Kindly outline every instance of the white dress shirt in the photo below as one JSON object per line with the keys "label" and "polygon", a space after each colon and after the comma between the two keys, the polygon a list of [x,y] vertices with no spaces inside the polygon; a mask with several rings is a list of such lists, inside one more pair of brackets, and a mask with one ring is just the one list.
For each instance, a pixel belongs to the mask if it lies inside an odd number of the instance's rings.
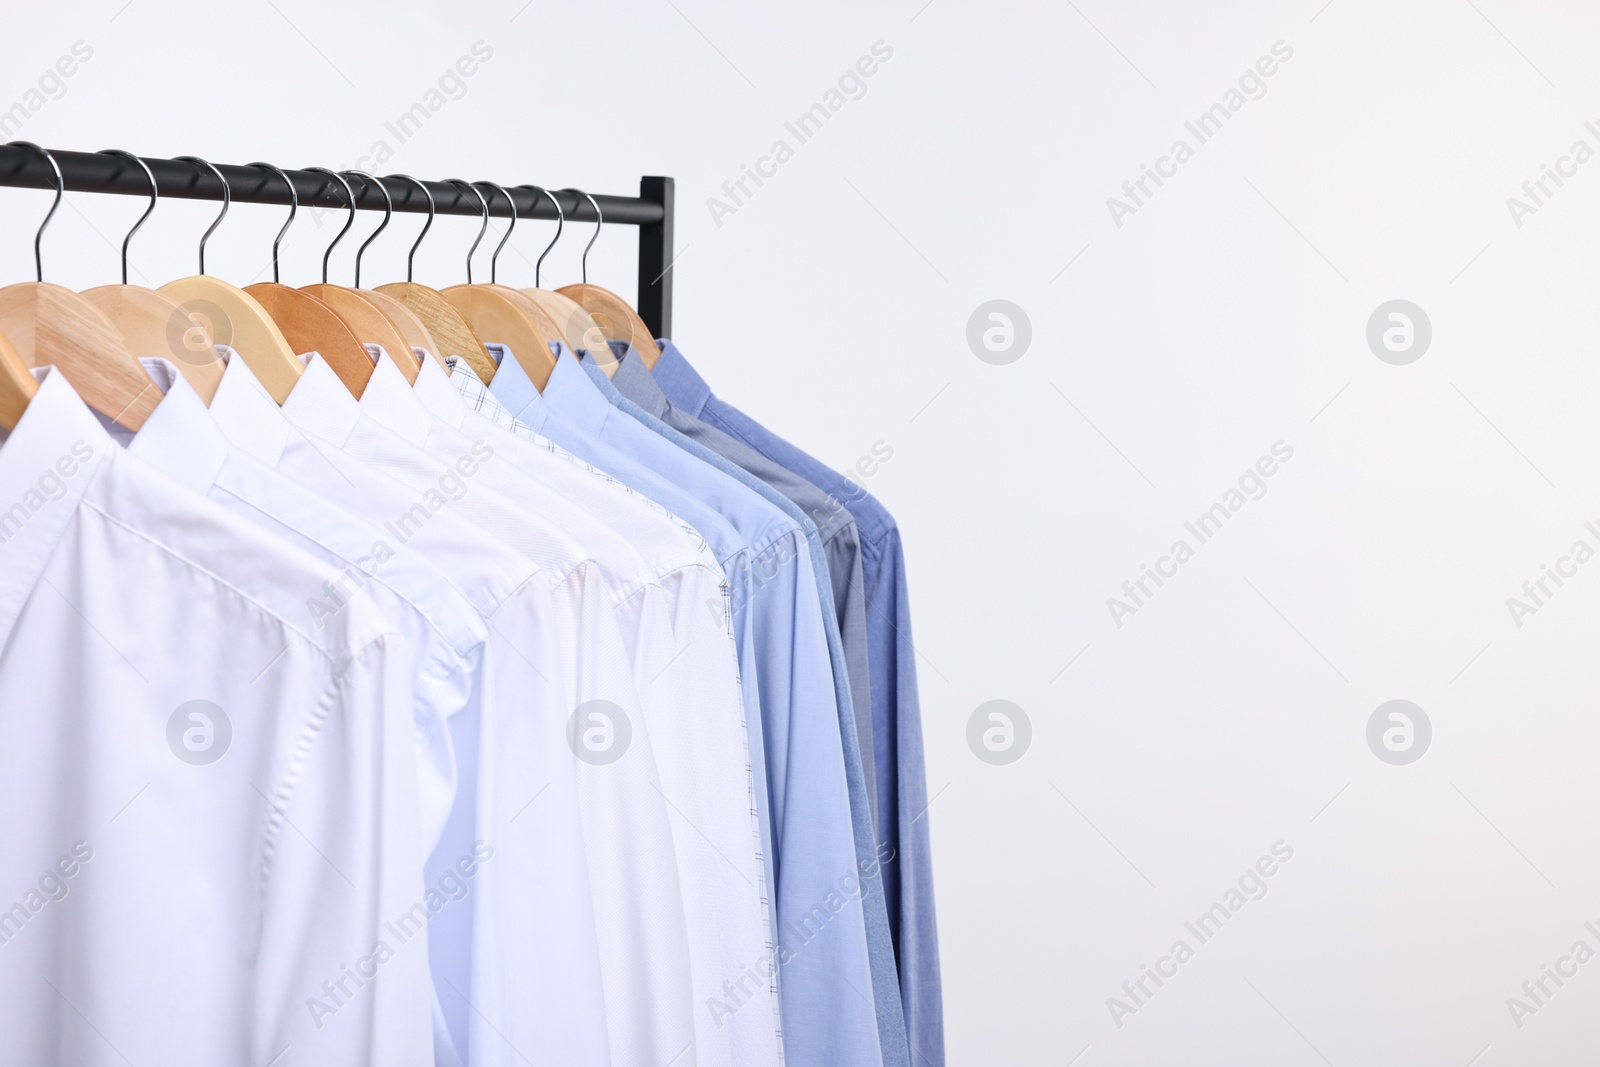
{"label": "white dress shirt", "polygon": [[[282,408],[290,422],[426,491],[464,456],[476,459],[469,488],[448,504],[540,565],[561,613],[548,621],[563,643],[559,660],[540,668],[564,683],[565,703],[540,709],[571,749],[563,749],[576,775],[598,928],[612,1063],[618,1067],[655,1067],[664,1062],[696,1064],[688,939],[667,808],[651,744],[648,721],[625,635],[634,625],[628,617],[649,592],[641,558],[627,542],[568,504],[559,525],[547,516],[554,502],[546,499],[536,512],[498,491],[518,476],[487,440],[459,436],[436,455],[391,427],[410,412],[425,438],[429,418],[388,356],[381,354],[361,402],[355,400],[320,356],[313,355]],[[385,377],[400,383],[385,392]]]}
{"label": "white dress shirt", "polygon": [[435,478],[422,492],[292,425],[241,360],[231,360],[211,404],[211,415],[233,443],[314,491],[335,500],[384,530],[392,544],[410,546],[438,565],[477,608],[491,632],[482,687],[466,709],[451,720],[460,783],[456,805],[427,873],[428,885],[438,885],[480,839],[495,850],[478,871],[468,895],[434,915],[429,924],[434,973],[454,1047],[441,1049],[441,1064],[457,1058],[478,1067],[520,1065],[532,1055],[558,1063],[610,1063],[606,1007],[575,775],[564,735],[565,696],[557,684],[562,648],[546,575],[541,568],[445,505],[451,496],[480,491],[469,486],[472,463]]}
{"label": "white dress shirt", "polygon": [[405,642],[364,594],[318,628],[307,619],[302,591],[339,578],[332,570],[174,482],[116,445],[58,372],[45,367],[39,391],[0,448],[0,805],[10,815],[0,854],[0,1061],[9,1064],[215,1064],[420,1065],[431,1063],[427,939],[397,937],[389,925],[424,898],[410,686]]}
{"label": "white dress shirt", "polygon": [[137,435],[113,424],[107,432],[128,445],[129,451],[177,481],[313,556],[341,574],[335,584],[295,591],[303,597],[307,623],[321,628],[330,616],[342,610],[355,590],[364,590],[406,640],[410,653],[424,855],[429,855],[439,839],[455,798],[456,768],[447,722],[465,705],[477,683],[488,632],[480,616],[438,568],[406,545],[390,545],[383,532],[231,445],[173,362],[158,357],[141,360],[164,395]]}
{"label": "white dress shirt", "polygon": [[[681,520],[513,419],[490,395],[472,410],[441,366],[428,359],[410,392],[434,416],[430,436],[436,449],[459,435],[488,439],[523,481],[536,481],[540,493],[554,492],[586,507],[640,550],[652,564],[659,612],[638,618],[640,653],[635,655],[649,683],[643,694],[663,788],[670,807],[693,964],[697,1050],[702,1064],[777,1065],[781,1047],[775,991],[757,965],[771,950],[765,879],[747,733],[725,576],[702,538]],[[720,1017],[708,1005],[724,1003],[726,982],[741,984],[747,998],[766,992],[768,1005]],[[376,372],[361,403],[406,383],[397,373],[380,379]],[[408,405],[396,398],[388,406],[400,412]],[[506,492],[517,492],[519,483],[507,482]]]}

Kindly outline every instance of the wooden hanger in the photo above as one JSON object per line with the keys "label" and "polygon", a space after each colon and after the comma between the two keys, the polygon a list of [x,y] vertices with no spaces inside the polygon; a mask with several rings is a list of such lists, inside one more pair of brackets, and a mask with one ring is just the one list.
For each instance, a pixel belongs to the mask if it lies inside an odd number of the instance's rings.
{"label": "wooden hanger", "polygon": [[277,283],[263,282],[247,286],[244,291],[258,301],[279,328],[291,347],[301,353],[319,353],[354,397],[360,397],[375,368],[373,359],[347,324],[330,306],[308,292]]}
{"label": "wooden hanger", "polygon": [[18,283],[0,289],[0,331],[10,339],[18,356],[29,366],[56,365],[90,407],[131,430],[138,431],[164,396],[134,354],[126,349],[116,328],[96,307],[74,291],[52,283]]}
{"label": "wooden hanger", "polygon": [[[474,186],[458,179],[450,179],[472,191],[484,206],[483,225],[467,256],[468,284],[449,287],[441,293],[456,308],[478,336],[506,345],[535,386],[542,391],[555,365],[555,358],[549,343],[561,337],[559,329],[531,299],[514,289],[494,284],[472,284],[472,257],[487,227],[488,203]],[[506,242],[503,238],[492,259],[491,278],[495,276],[497,256]]]}
{"label": "wooden hanger", "polygon": [[170,359],[205,402],[209,403],[220,383],[225,367],[205,326],[190,320],[180,305],[169,296],[146,287],[128,284],[128,255],[131,241],[155,208],[158,198],[157,184],[148,166],[134,154],[116,149],[101,152],[129,159],[145,172],[150,188],[150,203],[123,240],[121,255],[122,284],[96,287],[81,294],[110,320],[131,352],[144,356],[157,356]]}
{"label": "wooden hanger", "polygon": [[[278,282],[278,245],[297,211],[297,195],[291,194],[291,215],[273,244],[274,281],[257,283],[246,287],[244,291],[258,301],[275,323],[292,349],[298,353],[317,352],[324,359],[353,396],[360,397],[373,371],[374,361],[350,327],[330,306],[310,293]],[[324,277],[333,248],[353,222],[354,211],[352,207],[351,216],[327,250],[324,259]],[[274,170],[288,182],[287,176],[275,166],[257,163],[252,165]],[[320,173],[333,174],[323,168],[307,168]]]}
{"label": "wooden hanger", "polygon": [[429,357],[442,367],[446,367],[436,341],[420,316],[391,296],[374,289],[357,289],[360,293],[368,298],[391,322],[412,350],[419,348],[427,352]]}
{"label": "wooden hanger", "polygon": [[[331,244],[322,260],[322,285],[301,285],[301,293],[309,293],[331,309],[365,346],[375,344],[387,352],[409,384],[415,384],[419,366],[409,344],[384,312],[358,288],[351,290],[341,285],[328,285],[328,257],[334,252]],[[381,223],[355,254],[355,285],[362,286],[362,253],[389,224],[389,216],[395,212],[388,192],[376,178],[362,171],[346,171],[378,184],[388,208]],[[342,174],[335,174],[350,194],[350,222],[355,222],[355,194]],[[337,236],[332,243],[339,245]]]}
{"label": "wooden hanger", "polygon": [[540,193],[551,201],[558,213],[558,227],[551,241],[545,248],[535,263],[536,273],[535,287],[519,289],[521,293],[533,300],[557,327],[559,334],[571,351],[584,350],[604,345],[606,336],[589,313],[567,295],[539,288],[543,261],[559,240],[564,228],[564,211],[558,199],[542,187],[534,185],[524,185],[518,187]]}
{"label": "wooden hanger", "polygon": [[55,365],[92,409],[130,429],[139,431],[163,395],[137,358],[124,345],[116,329],[94,305],[70,289],[42,281],[42,235],[64,196],[64,180],[51,153],[30,142],[18,141],[11,144],[31,148],[45,157],[54,175],[56,196],[35,237],[36,271],[39,281],[0,287],[0,328],[21,360],[30,366]]}
{"label": "wooden hanger", "polygon": [[223,210],[201,238],[199,256],[199,274],[164,284],[157,290],[176,301],[189,321],[206,329],[213,340],[232,346],[275,401],[281,404],[297,381],[304,366],[268,311],[250,294],[229,283],[204,274],[204,251],[206,242],[228,212],[231,196],[228,184],[216,167],[197,157],[187,156],[178,158],[206,166],[221,180],[224,191]]}
{"label": "wooden hanger", "polygon": [[428,219],[408,255],[407,266],[407,282],[378,286],[375,292],[389,297],[414,314],[437,343],[434,354],[442,360],[449,355],[464,359],[482,381],[487,382],[493,378],[497,365],[482,342],[457,309],[439,291],[412,281],[415,252],[431,226],[435,215],[435,204],[431,193],[421,181],[409,175],[400,174],[389,177],[411,181],[421,189],[429,204]]}
{"label": "wooden hanger", "polygon": [[16,428],[27,406],[38,389],[38,383],[21,356],[4,335],[0,333],[0,426],[9,432]]}
{"label": "wooden hanger", "polygon": [[187,382],[208,405],[219,386],[226,366],[216,352],[213,340],[203,322],[188,314],[184,306],[165,293],[135,285],[104,285],[86,290],[81,295],[102,313],[118,332],[128,350],[143,356],[157,356],[171,360]]}
{"label": "wooden hanger", "polygon": [[[576,189],[561,190],[579,193],[589,200],[597,215],[596,229],[584,251],[582,261],[582,283],[558,288],[557,293],[569,297],[593,318],[607,339],[630,342],[648,370],[653,370],[661,354],[647,327],[632,306],[616,294],[602,287],[587,283],[586,261],[588,252],[598,237],[603,224],[603,215],[595,197]],[[615,374],[616,362],[607,347],[600,351],[589,349],[609,377]]]}

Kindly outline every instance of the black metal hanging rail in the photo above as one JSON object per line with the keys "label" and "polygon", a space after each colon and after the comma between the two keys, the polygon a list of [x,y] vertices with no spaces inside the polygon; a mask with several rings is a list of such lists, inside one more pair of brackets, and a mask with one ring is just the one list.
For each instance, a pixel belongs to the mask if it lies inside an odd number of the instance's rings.
{"label": "black metal hanging rail", "polygon": [[[669,337],[671,330],[674,182],[671,177],[644,176],[637,197],[593,194],[604,223],[639,226],[638,311],[654,336]],[[149,196],[146,174],[127,159],[112,155],[51,149],[67,191]],[[222,201],[225,189],[207,167],[183,160],[140,157],[154,175],[160,197]],[[258,167],[216,164],[228,186],[227,192],[233,203],[289,205],[290,195],[277,173]],[[0,145],[0,186],[54,189],[54,176],[47,162],[36,151],[20,146]],[[343,188],[323,173],[285,169],[302,206],[346,209]],[[483,207],[477,197],[448,182],[425,181],[438,213],[482,217]],[[379,175],[396,211],[427,213],[429,202],[413,181]],[[520,218],[557,219],[558,213],[549,198],[531,189],[505,185]],[[548,189],[559,200],[567,222],[596,222],[596,213],[586,194],[572,190]],[[383,210],[386,205],[382,192],[348,172],[358,210]],[[503,196],[482,186],[490,216],[511,217]]]}

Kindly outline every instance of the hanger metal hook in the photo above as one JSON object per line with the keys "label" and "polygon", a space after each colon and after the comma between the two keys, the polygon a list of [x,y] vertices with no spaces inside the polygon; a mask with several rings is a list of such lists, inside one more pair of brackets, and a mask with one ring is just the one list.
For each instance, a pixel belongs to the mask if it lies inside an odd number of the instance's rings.
{"label": "hanger metal hook", "polygon": [[366,250],[388,225],[393,213],[393,201],[382,181],[370,174],[356,170],[351,170],[342,173],[357,175],[365,182],[371,182],[377,186],[385,199],[385,215],[382,222],[366,240],[359,246],[355,260],[354,288],[360,289],[360,271],[362,257]]}
{"label": "hanger metal hook", "polygon": [[178,156],[176,160],[196,163],[210,169],[223,186],[223,209],[201,237],[199,247],[199,275],[205,275],[204,256],[207,242],[226,216],[231,203],[231,189],[226,179],[215,165],[197,156]]}
{"label": "hanger metal hook", "polygon": [[309,172],[324,174],[334,178],[344,188],[349,213],[345,224],[336,235],[326,250],[323,258],[322,279],[323,284],[328,284],[329,266],[332,253],[337,245],[353,225],[356,212],[353,190],[348,181],[339,174],[326,168],[318,167],[305,168]]}
{"label": "hanger metal hook", "polygon": [[468,252],[466,262],[467,284],[472,284],[472,258],[487,229],[488,221],[488,206],[487,201],[479,190],[470,183],[460,179],[447,179],[448,183],[462,187],[472,192],[478,199],[483,212],[481,226],[477,236]]}
{"label": "hanger metal hook", "polygon": [[472,184],[486,186],[498,192],[507,199],[510,210],[510,222],[504,236],[496,247],[491,258],[491,284],[495,284],[497,280],[497,260],[501,251],[509,241],[518,219],[518,215],[514,200],[506,189],[496,183],[488,181],[480,181]]}
{"label": "hanger metal hook", "polygon": [[422,181],[408,174],[398,174],[387,176],[391,178],[407,180],[417,185],[427,199],[428,205],[428,217],[422,230],[408,253],[407,262],[407,283],[412,282],[414,256],[423,239],[433,223],[436,212],[436,204],[431,192]]}
{"label": "hanger metal hook", "polygon": [[271,163],[255,162],[248,166],[270,170],[285,182],[290,196],[290,211],[287,219],[273,240],[272,253],[273,283],[279,283],[279,251],[281,242],[295,219],[298,208],[298,195],[294,184],[284,170]]}
{"label": "hanger metal hook", "polygon": [[579,189],[570,187],[559,191],[577,193],[589,200],[597,215],[597,223],[595,231],[586,245],[581,259],[582,279],[583,283],[587,285],[587,272],[586,263],[588,253],[597,239],[603,226],[603,214],[595,197]]}
{"label": "hanger metal hook", "polygon": [[19,140],[11,142],[6,147],[25,147],[40,153],[48,163],[54,175],[55,198],[49,210],[39,226],[34,242],[37,280],[43,282],[42,265],[42,237],[45,230],[59,206],[64,196],[64,179],[58,164],[51,153],[33,142]]}
{"label": "hanger metal hook", "polygon": [[560,239],[564,225],[565,216],[564,211],[558,199],[546,189],[535,185],[527,184],[516,187],[534,191],[550,199],[558,214],[558,227],[552,239],[543,251],[536,262],[536,281],[535,288],[540,287],[540,278],[542,262]]}
{"label": "hanger metal hook", "polygon": [[138,157],[129,151],[118,149],[102,150],[99,154],[109,154],[132,161],[145,172],[150,188],[150,201],[147,207],[124,238],[121,249],[121,276],[123,285],[128,285],[128,261],[130,244],[132,239],[155,209],[158,198],[158,190],[156,181],[150,168]]}

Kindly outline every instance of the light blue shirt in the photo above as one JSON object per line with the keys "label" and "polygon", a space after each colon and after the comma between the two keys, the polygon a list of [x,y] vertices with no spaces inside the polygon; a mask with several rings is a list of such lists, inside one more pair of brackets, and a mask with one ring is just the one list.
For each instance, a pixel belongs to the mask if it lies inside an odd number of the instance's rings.
{"label": "light blue shirt", "polygon": [[822,489],[852,514],[860,531],[877,774],[879,836],[896,849],[896,861],[883,865],[886,900],[899,963],[902,994],[914,1064],[942,1067],[944,1058],[941,976],[932,881],[925,761],[903,549],[897,524],[887,509],[861,486],[798,449],[716,395],[670,341],[665,341],[652,377],[675,406],[738,439]]}
{"label": "light blue shirt", "polygon": [[[753,594],[750,601],[760,702],[775,893],[777,961],[786,1061],[793,1067],[880,1067],[884,1062],[875,1010],[872,959],[868,948],[863,889],[878,884],[876,858],[864,869],[856,846],[851,797],[823,609],[817,597],[818,580],[802,527],[743,481],[680,449],[612,406],[570,354],[561,351],[542,396],[513,358],[503,360],[490,389],[510,410],[535,417],[541,405],[559,411],[582,433],[605,442],[718,511],[750,546]],[[584,449],[557,436],[548,420],[541,431],[581,456]],[[768,975],[773,961],[752,961],[752,971]]]}

